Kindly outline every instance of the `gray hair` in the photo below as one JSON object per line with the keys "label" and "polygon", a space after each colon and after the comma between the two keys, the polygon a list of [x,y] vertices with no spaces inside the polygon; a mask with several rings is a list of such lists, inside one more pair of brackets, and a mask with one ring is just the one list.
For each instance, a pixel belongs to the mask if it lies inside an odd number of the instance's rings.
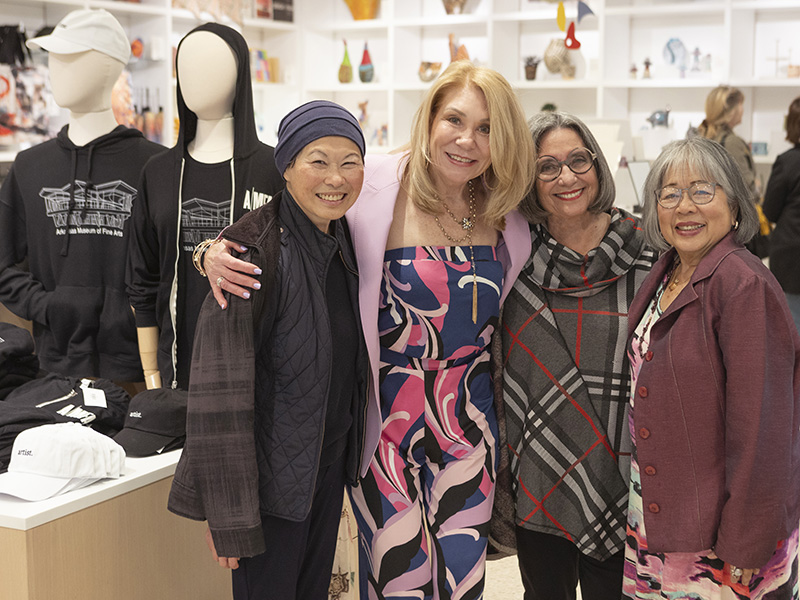
{"label": "gray hair", "polygon": [[661,252],[670,248],[661,233],[658,218],[656,192],[662,187],[664,178],[670,170],[675,169],[685,172],[692,169],[698,176],[720,185],[727,195],[729,208],[739,223],[735,238],[742,244],[747,242],[759,231],[759,219],[755,206],[755,199],[745,183],[738,165],[729,153],[721,144],[701,136],[674,141],[666,146],[653,164],[644,184],[643,199],[644,203],[642,225],[646,242]]}
{"label": "gray hair", "polygon": [[[615,199],[615,185],[611,171],[598,143],[588,127],[579,119],[571,114],[560,112],[543,111],[535,115],[527,122],[533,138],[536,154],[534,158],[538,161],[541,142],[544,136],[551,131],[561,129],[572,129],[580,138],[584,146],[596,155],[594,163],[598,180],[598,195],[588,207],[589,212],[598,213],[606,212],[613,206]],[[520,204],[519,209],[530,223],[544,223],[550,215],[542,206],[537,194],[535,182],[532,189]]]}

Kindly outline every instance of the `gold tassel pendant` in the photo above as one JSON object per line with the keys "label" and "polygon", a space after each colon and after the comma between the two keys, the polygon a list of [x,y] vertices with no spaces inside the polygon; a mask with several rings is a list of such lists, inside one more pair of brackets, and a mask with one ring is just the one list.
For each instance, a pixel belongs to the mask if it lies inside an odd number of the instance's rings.
{"label": "gold tassel pendant", "polygon": [[474,324],[478,323],[477,322],[477,304],[478,298],[477,281],[475,275],[473,275],[472,313],[472,319]]}

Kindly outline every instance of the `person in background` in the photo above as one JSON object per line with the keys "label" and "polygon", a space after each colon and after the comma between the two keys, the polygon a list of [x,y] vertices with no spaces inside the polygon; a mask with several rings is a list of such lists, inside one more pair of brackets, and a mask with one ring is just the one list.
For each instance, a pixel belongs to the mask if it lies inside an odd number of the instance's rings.
{"label": "person in background", "polygon": [[800,332],[800,96],[790,104],[786,121],[787,140],[795,146],[778,156],[773,166],[768,182],[763,205],[763,209],[767,218],[776,225],[770,236],[769,267],[784,290],[795,324]]}
{"label": "person in background", "polygon": [[737,163],[747,187],[750,191],[753,203],[757,200],[759,195],[756,183],[756,176],[755,167],[749,144],[732,130],[742,122],[744,107],[744,95],[738,88],[722,85],[713,89],[706,98],[705,109],[705,118],[698,128],[698,132],[701,136],[718,142],[728,151]]}
{"label": "person in background", "polygon": [[[372,371],[362,481],[351,493],[367,558],[361,598],[479,598],[483,594],[488,526],[492,508],[497,457],[497,426],[488,345],[497,325],[499,309],[531,250],[527,225],[515,208],[533,183],[533,147],[521,107],[509,83],[496,71],[457,60],[434,82],[414,117],[409,146],[399,153],[372,157],[367,161],[364,187],[357,203],[347,214],[359,266],[360,311]],[[220,276],[225,290],[239,293],[256,282],[238,271],[253,273],[253,267],[227,256],[225,245],[219,243],[206,254],[205,267],[212,283]]]}
{"label": "person in background", "polygon": [[800,517],[800,339],[779,284],[763,263],[743,246],[758,230],[758,218],[747,185],[734,158],[719,144],[701,137],[669,143],[654,163],[645,183],[643,225],[646,241],[663,253],[640,289],[630,309],[628,353],[632,377],[630,432],[633,444],[623,598],[700,598],[714,600],[730,597],[764,600],[796,600],[798,583],[798,524]]}
{"label": "person in background", "polygon": [[515,525],[516,545],[526,600],[574,600],[579,581],[583,600],[619,600],[621,591],[630,445],[627,432],[628,366],[625,357],[629,303],[657,257],[645,243],[637,218],[614,206],[615,187],[611,171],[597,141],[582,120],[562,112],[542,112],[528,122],[536,150],[536,186],[519,207],[530,223],[531,254],[504,305],[502,320],[503,391],[514,500],[512,514],[501,515],[504,520]]}
{"label": "person in background", "polygon": [[220,311],[210,293],[200,310],[194,347],[189,392],[186,446],[176,471],[168,506],[171,511],[192,519],[209,521],[207,539],[215,561],[232,570],[234,600],[327,599],[346,480],[357,481],[369,367],[357,310],[358,276],[344,213],[356,201],[363,182],[365,142],[358,121],[345,108],[328,101],[312,101],[292,110],[281,122],[274,154],[276,165],[287,186],[267,204],[245,215],[227,230],[227,235],[249,248],[244,258],[264,268],[270,279],[264,291],[254,291],[251,302],[232,297],[227,311]]}

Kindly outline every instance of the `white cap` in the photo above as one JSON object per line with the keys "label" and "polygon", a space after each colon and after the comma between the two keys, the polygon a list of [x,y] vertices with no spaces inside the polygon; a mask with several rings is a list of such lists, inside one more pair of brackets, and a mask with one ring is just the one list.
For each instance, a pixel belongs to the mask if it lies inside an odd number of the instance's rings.
{"label": "white cap", "polygon": [[73,54],[90,50],[95,50],[107,55],[125,64],[130,60],[130,43],[123,28],[113,15],[104,9],[80,9],[69,13],[58,23],[51,34],[31,39],[26,42],[28,47],[34,49],[39,47],[50,52],[58,54]]}
{"label": "white cap", "polygon": [[8,472],[0,475],[0,493],[12,495],[25,500],[43,500],[62,493],[83,487],[102,479],[119,477],[124,467],[125,452],[123,448],[109,437],[80,424],[72,423],[62,423],[39,426],[19,432],[14,442]]}

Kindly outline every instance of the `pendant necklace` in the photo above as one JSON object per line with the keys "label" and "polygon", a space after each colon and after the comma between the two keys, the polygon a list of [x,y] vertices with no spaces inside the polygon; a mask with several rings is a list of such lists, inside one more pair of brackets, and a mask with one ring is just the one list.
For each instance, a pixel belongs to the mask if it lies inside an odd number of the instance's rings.
{"label": "pendant necklace", "polygon": [[473,323],[477,323],[477,283],[476,268],[472,238],[472,234],[476,221],[476,206],[473,182],[468,180],[469,202],[469,215],[459,220],[449,208],[445,202],[436,196],[436,200],[443,205],[448,215],[452,218],[454,222],[461,226],[466,232],[463,237],[457,239],[448,234],[438,217],[438,215],[434,215],[435,221],[446,239],[456,245],[459,245],[466,241],[470,249],[470,260],[472,269],[473,279],[472,316]]}

